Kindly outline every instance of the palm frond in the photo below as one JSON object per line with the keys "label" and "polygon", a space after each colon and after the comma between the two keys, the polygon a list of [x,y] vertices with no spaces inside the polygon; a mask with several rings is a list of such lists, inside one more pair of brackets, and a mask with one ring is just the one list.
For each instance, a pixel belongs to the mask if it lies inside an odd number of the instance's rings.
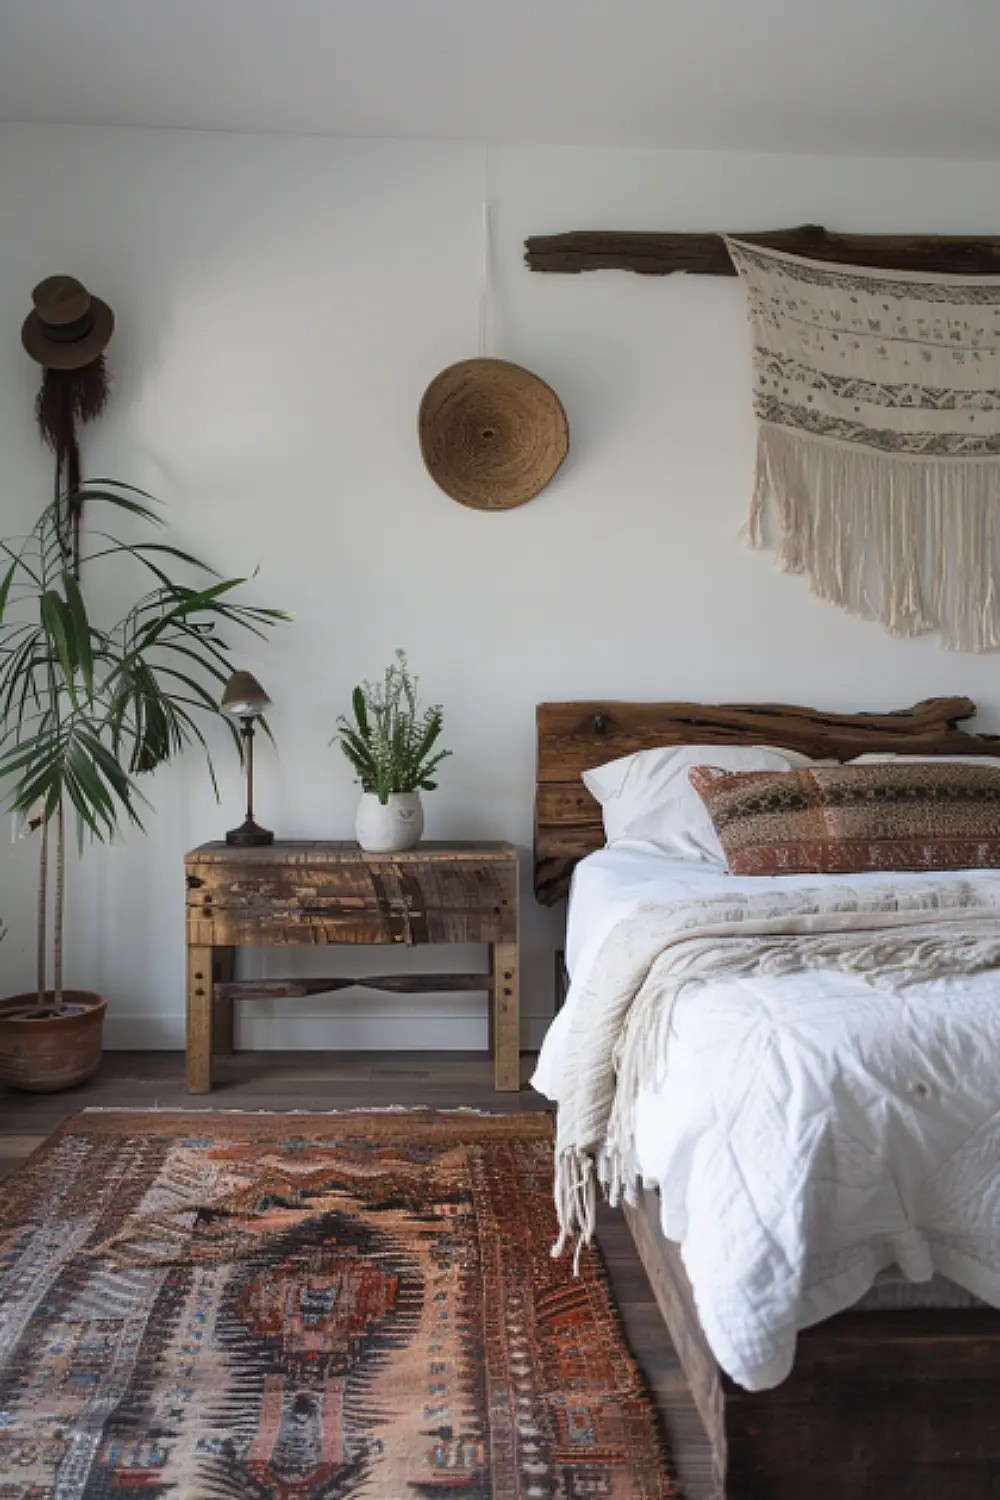
{"label": "palm frond", "polygon": [[[98,543],[84,559],[136,563],[144,590],[116,623],[107,628],[91,619],[83,588],[64,563],[66,496],[48,506],[28,537],[0,542],[0,778],[13,809],[24,813],[40,806],[43,821],[56,820],[61,840],[64,808],[75,813],[79,835],[107,841],[128,823],[141,827],[145,798],[136,781],[193,744],[202,751],[216,796],[219,788],[203,722],[221,720],[240,745],[233,724],[221,713],[219,688],[235,670],[230,639],[265,636],[275,624],[290,617],[282,611],[243,602],[244,578],[226,578],[190,552],[166,542],[123,539],[106,530],[88,533]],[[132,525],[163,525],[151,495],[111,479],[87,483],[71,499],[125,516]],[[213,580],[197,588],[170,575],[175,567]]]}

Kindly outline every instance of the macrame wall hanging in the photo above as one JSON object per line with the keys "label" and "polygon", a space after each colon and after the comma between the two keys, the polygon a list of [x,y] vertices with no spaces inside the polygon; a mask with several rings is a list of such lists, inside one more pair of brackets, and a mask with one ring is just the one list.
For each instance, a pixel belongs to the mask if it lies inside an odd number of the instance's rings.
{"label": "macrame wall hanging", "polygon": [[533,271],[564,274],[616,268],[654,277],[683,272],[716,276],[740,274],[748,290],[754,342],[754,402],[759,424],[757,475],[749,528],[750,541],[765,545],[768,513],[774,511],[780,533],[779,563],[787,570],[805,572],[817,595],[902,637],[937,629],[950,650],[986,650],[1000,645],[1000,280],[1000,237],[846,234],[806,225],[730,236],[713,233],[584,230],[528,238],[525,261]]}
{"label": "macrame wall hanging", "polygon": [[44,368],[41,385],[34,410],[41,435],[55,455],[54,492],[57,504],[64,507],[60,527],[64,557],[74,573],[79,572],[79,536],[81,507],[76,497],[81,484],[79,426],[98,417],[106,408],[109,386],[104,351],[115,328],[112,309],[71,276],[50,276],[38,284],[32,293],[33,309],[22,326],[22,342],[29,355]]}
{"label": "macrame wall hanging", "polygon": [[997,545],[1000,516],[1000,277],[947,276],[835,266],[727,238],[727,249],[747,290],[753,339],[753,396],[758,425],[757,472],[749,526],[752,545],[765,545],[769,510],[777,519],[780,567],[807,574],[813,593],[853,614],[878,620],[890,633],[904,637],[938,629],[946,649],[980,651],[1000,646],[1000,574]]}

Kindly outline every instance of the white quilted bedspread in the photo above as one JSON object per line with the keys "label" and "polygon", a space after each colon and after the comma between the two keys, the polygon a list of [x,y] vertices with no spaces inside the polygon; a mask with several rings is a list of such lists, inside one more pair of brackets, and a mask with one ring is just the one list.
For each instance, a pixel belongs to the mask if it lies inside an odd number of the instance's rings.
{"label": "white quilted bedspread", "polygon": [[[742,976],[699,983],[683,992],[674,1006],[667,1072],[657,1086],[643,1089],[636,1104],[635,1153],[642,1178],[661,1192],[663,1232],[679,1243],[705,1333],[722,1368],[749,1390],[776,1386],[792,1368],[797,1330],[858,1302],[883,1268],[896,1264],[914,1281],[940,1274],[1000,1308],[1000,975],[996,970],[911,984],[896,991],[873,987],[860,977],[821,970],[780,976]],[[559,1101],[567,1024],[602,938],[619,920],[650,901],[703,898],[755,886],[712,869],[617,848],[592,857],[603,896],[598,903],[590,891],[586,931],[576,930],[573,983],[566,1006],[549,1031],[533,1081],[536,1088]],[[836,878],[854,893],[885,876]],[[969,876],[1000,893],[1000,871]],[[785,889],[817,881],[812,877],[783,877],[773,883]]]}

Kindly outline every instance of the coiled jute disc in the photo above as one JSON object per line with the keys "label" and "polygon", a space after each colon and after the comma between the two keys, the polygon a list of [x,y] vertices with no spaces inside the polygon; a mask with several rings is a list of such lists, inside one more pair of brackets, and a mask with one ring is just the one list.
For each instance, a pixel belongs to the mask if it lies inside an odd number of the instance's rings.
{"label": "coiled jute disc", "polygon": [[418,422],[421,451],[429,473],[443,491],[462,504],[487,511],[513,508],[533,498],[550,482],[566,456],[569,441],[567,416],[555,392],[541,379],[519,365],[493,358],[475,358],[451,365],[434,378],[422,397]]}

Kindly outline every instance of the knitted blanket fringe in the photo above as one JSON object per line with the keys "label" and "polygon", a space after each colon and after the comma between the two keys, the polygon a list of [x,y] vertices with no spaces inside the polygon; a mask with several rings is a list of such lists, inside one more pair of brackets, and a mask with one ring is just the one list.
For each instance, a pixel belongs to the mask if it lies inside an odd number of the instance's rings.
{"label": "knitted blanket fringe", "polygon": [[1000,458],[938,458],[931,461],[884,453],[821,436],[812,436],[763,421],[759,424],[756,481],[747,528],[749,543],[756,548],[766,547],[766,516],[775,513],[780,537],[776,563],[785,572],[807,574],[812,593],[856,616],[879,621],[890,634],[904,638],[939,629],[945,649],[983,651],[1000,646],[1000,590],[997,541],[1000,524]]}
{"label": "knitted blanket fringe", "polygon": [[860,896],[840,881],[833,892],[821,888],[643,907],[615,928],[603,944],[582,990],[572,1000],[557,1120],[555,1198],[560,1234],[551,1254],[557,1258],[575,1240],[574,1272],[578,1272],[581,1250],[593,1238],[599,1185],[610,1203],[634,1202],[639,1176],[635,1152],[635,1106],[641,1090],[662,1086],[669,1069],[669,1045],[674,1006],[687,986],[709,980],[750,975],[785,975],[817,968],[858,975],[874,986],[891,990],[927,980],[1000,967],[1000,874],[980,877],[918,883],[900,890],[868,887]]}

